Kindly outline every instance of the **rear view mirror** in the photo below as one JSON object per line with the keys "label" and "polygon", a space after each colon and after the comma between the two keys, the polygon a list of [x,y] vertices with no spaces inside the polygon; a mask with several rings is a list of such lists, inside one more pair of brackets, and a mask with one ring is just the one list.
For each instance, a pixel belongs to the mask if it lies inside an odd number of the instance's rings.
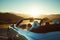
{"label": "rear view mirror", "polygon": [[30,18],[30,22],[33,22],[34,20],[34,18]]}
{"label": "rear view mirror", "polygon": [[33,22],[35,20],[30,20],[30,22]]}

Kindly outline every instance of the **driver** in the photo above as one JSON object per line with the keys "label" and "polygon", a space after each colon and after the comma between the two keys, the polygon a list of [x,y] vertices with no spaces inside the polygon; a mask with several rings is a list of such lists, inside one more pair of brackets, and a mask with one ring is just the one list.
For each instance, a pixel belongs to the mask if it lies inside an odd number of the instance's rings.
{"label": "driver", "polygon": [[33,26],[29,23],[27,26],[27,30],[31,30],[29,29]]}

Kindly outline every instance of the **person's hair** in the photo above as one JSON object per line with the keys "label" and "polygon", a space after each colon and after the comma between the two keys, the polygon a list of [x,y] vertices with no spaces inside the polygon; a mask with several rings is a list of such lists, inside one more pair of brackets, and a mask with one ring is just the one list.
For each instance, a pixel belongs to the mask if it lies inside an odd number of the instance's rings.
{"label": "person's hair", "polygon": [[32,27],[32,26],[29,22],[28,27]]}

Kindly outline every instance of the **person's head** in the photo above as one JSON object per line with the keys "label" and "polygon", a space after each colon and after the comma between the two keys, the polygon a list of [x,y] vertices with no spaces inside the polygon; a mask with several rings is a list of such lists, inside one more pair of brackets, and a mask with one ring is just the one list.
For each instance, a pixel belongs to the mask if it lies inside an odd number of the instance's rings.
{"label": "person's head", "polygon": [[49,21],[48,23],[47,21],[45,25],[49,25]]}
{"label": "person's head", "polygon": [[33,26],[29,23],[28,26],[30,28]]}

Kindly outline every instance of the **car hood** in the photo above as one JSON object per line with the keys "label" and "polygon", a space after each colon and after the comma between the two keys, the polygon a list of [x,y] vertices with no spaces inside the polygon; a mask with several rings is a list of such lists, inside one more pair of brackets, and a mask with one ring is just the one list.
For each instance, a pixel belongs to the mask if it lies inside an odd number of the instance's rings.
{"label": "car hood", "polygon": [[12,29],[16,31],[21,35],[25,36],[28,40],[60,40],[60,32],[54,32],[42,33],[37,33],[26,31],[25,31],[21,29],[16,27],[14,28],[11,27]]}

